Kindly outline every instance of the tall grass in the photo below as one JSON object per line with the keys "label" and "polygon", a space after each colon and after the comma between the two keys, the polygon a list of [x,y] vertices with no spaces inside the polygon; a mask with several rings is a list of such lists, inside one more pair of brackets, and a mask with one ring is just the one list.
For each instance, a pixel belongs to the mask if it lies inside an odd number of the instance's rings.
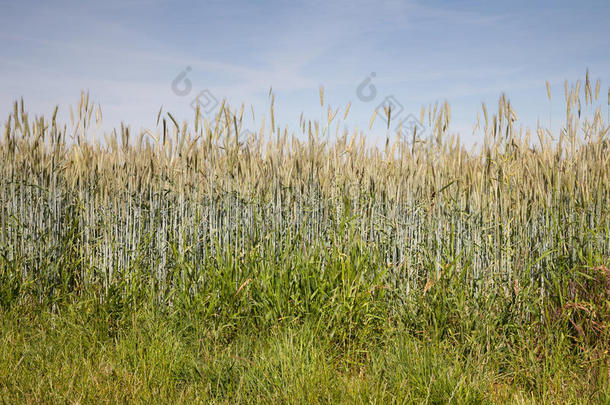
{"label": "tall grass", "polygon": [[[132,284],[139,276],[132,270],[143,267],[154,274],[154,282],[166,292],[178,288],[193,293],[205,285],[206,267],[196,265],[229,255],[236,261],[252,250],[280,252],[317,246],[334,247],[350,226],[352,240],[377,249],[385,256],[380,262],[388,281],[406,294],[439,277],[448,264],[461,271],[470,288],[477,289],[493,278],[509,287],[524,274],[544,290],[546,273],[558,259],[573,264],[593,251],[610,254],[610,173],[608,129],[599,112],[581,122],[579,85],[566,91],[567,105],[566,125],[555,138],[541,127],[536,132],[538,143],[532,142],[530,131],[516,131],[516,115],[503,95],[497,112],[480,125],[485,144],[477,151],[467,151],[456,136],[448,134],[450,111],[446,103],[423,112],[432,133],[428,139],[409,145],[400,137],[390,140],[383,149],[367,146],[363,134],[336,133],[335,138],[320,135],[333,126],[331,114],[326,124],[302,123],[303,135],[291,136],[277,128],[262,128],[248,139],[239,139],[243,109],[234,113],[224,104],[213,122],[203,121],[199,113],[193,127],[178,124],[169,113],[156,132],[145,131],[133,140],[127,126],[106,136],[105,142],[95,142],[90,126],[94,107],[83,94],[72,130],[42,118],[30,119],[20,103],[8,119],[0,149],[0,195],[2,207],[0,242],[4,266],[14,275],[34,280],[47,294],[63,282],[97,285],[107,291],[117,279]],[[176,261],[194,264],[180,275],[171,273]],[[585,103],[592,102],[587,78]],[[63,263],[67,260],[76,265],[68,269]]]}

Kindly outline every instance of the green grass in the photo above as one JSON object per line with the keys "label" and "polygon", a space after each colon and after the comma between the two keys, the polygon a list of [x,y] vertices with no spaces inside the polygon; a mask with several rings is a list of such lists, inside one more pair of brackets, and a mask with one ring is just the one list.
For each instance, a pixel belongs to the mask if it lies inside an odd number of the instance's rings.
{"label": "green grass", "polygon": [[[377,262],[376,252],[355,244],[305,253],[297,251],[275,260],[255,252],[242,258],[238,267],[230,259],[215,258],[218,278],[196,294],[176,296],[169,302],[159,305],[157,285],[143,282],[136,290],[121,282],[106,292],[84,287],[71,287],[42,302],[35,283],[3,282],[0,334],[0,396],[5,403],[429,403],[607,403],[610,399],[608,352],[608,292],[595,266],[603,258],[592,255],[578,272],[558,265],[551,271],[556,277],[544,299],[524,278],[507,291],[500,283],[485,285],[485,295],[465,289],[462,275],[448,270],[429,288],[415,292],[406,299],[374,277],[364,279],[361,274],[372,274]],[[589,312],[565,311],[569,303],[580,303]],[[594,320],[605,322],[604,329],[594,328]],[[325,273],[319,271],[319,262],[326,262]],[[583,335],[572,325],[580,324]]]}

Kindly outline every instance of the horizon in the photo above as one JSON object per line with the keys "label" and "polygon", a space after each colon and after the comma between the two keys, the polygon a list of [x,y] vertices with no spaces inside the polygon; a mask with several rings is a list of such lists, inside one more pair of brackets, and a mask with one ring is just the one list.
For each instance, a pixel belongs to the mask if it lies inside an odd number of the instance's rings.
{"label": "horizon", "polygon": [[[299,134],[299,115],[311,120],[325,120],[327,105],[342,112],[350,102],[350,113],[344,124],[351,134],[356,127],[364,131],[370,143],[381,144],[389,134],[379,116],[369,132],[368,125],[375,110],[390,101],[395,107],[389,133],[393,134],[401,119],[420,116],[421,108],[447,101],[452,109],[451,133],[458,133],[467,146],[481,142],[472,131],[483,102],[492,112],[501,94],[506,94],[517,114],[519,123],[535,130],[537,123],[556,132],[565,114],[563,96],[564,81],[572,84],[590,72],[592,82],[601,81],[599,106],[603,108],[610,77],[610,57],[600,50],[610,46],[610,29],[604,22],[610,14],[610,5],[593,0],[585,7],[565,2],[517,3],[509,7],[477,1],[416,2],[387,0],[368,7],[365,2],[302,2],[297,5],[278,1],[259,3],[210,1],[203,5],[188,1],[179,6],[163,1],[140,1],[85,4],[63,1],[61,5],[70,7],[69,14],[41,1],[27,4],[2,2],[6,11],[1,18],[0,36],[4,40],[0,101],[8,115],[15,100],[22,98],[29,113],[50,116],[58,104],[62,122],[69,122],[69,107],[77,106],[81,91],[89,92],[92,100],[102,107],[105,132],[124,123],[136,131],[153,127],[160,107],[182,121],[192,122],[195,114],[192,106],[198,95],[209,118],[224,98],[233,109],[243,104],[248,117],[252,107],[257,121],[248,125],[257,130],[261,115],[268,116],[270,89],[274,90],[276,122],[280,128]],[[548,101],[545,81],[549,81],[553,98]],[[324,107],[320,106],[319,87],[324,87]]]}

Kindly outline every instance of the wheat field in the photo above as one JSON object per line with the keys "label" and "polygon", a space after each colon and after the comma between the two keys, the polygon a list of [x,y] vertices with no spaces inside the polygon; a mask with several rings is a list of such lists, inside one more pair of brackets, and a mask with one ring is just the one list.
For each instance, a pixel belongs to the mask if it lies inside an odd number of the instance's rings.
{"label": "wheat field", "polygon": [[[196,363],[208,354],[187,355],[177,384],[171,362],[157,380],[149,380],[114,354],[119,377],[105,371],[113,354],[80,371],[100,377],[107,396],[114,392],[118,402],[147,398],[184,401],[251,402],[322,402],[346,396],[355,402],[376,399],[383,402],[437,400],[538,402],[541,398],[608,400],[609,289],[595,277],[610,279],[610,129],[599,106],[601,85],[591,83],[588,74],[583,84],[565,85],[563,128],[555,132],[544,128],[524,129],[506,96],[500,97],[496,111],[483,105],[475,130],[480,145],[469,149],[450,129],[451,110],[447,102],[422,109],[419,119],[430,129],[424,138],[408,133],[389,135],[384,147],[371,146],[364,131],[349,133],[343,129],[350,110],[328,108],[327,121],[300,120],[297,133],[289,133],[276,124],[273,108],[257,130],[243,131],[244,107],[233,109],[224,102],[214,117],[204,118],[198,109],[193,122],[179,124],[170,113],[159,111],[156,128],[135,134],[126,125],[100,135],[101,111],[84,93],[69,123],[61,124],[56,117],[29,117],[22,99],[8,116],[0,146],[0,296],[5,330],[14,331],[23,308],[45,308],[48,313],[104,319],[100,331],[111,340],[133,338],[134,322],[143,307],[155,314],[199,314],[191,326],[204,323],[218,332],[217,344],[238,347],[233,354],[216,354],[219,363]],[[391,347],[389,336],[412,336],[414,340],[390,351],[428,360],[451,353],[446,345],[461,347],[454,369],[438,366],[438,384],[410,391],[398,382],[416,371],[385,377],[379,357],[397,366],[403,360],[375,355],[375,348]],[[28,374],[43,364],[63,363],[54,356],[25,364],[15,378],[7,371],[0,372],[0,393],[10,400],[44,402],[44,385],[28,385]],[[281,352],[298,364],[278,377],[293,396],[280,396],[267,367],[271,357]],[[60,390],[52,401],[95,401],[99,388],[84,376],[78,391]],[[280,349],[260,348],[258,359],[236,336],[257,336],[276,327],[284,331],[270,340]],[[313,336],[309,354],[294,354],[287,340],[291,335]],[[153,371],[173,354],[196,350],[185,343],[141,366]],[[10,348],[11,334],[3,332],[0,352],[12,367],[22,355]],[[246,357],[234,371],[209,371],[233,356]],[[482,374],[491,345],[497,349],[492,375]],[[45,384],[62,386],[62,372],[52,367]],[[182,336],[164,317],[170,336]],[[309,364],[314,370],[300,375],[299,365]],[[553,368],[567,352],[567,366]],[[307,381],[313,392],[295,388]],[[48,328],[48,318],[31,322]],[[115,376],[129,389],[116,389]],[[220,375],[234,375],[225,387]],[[334,388],[319,381],[335,378]]]}

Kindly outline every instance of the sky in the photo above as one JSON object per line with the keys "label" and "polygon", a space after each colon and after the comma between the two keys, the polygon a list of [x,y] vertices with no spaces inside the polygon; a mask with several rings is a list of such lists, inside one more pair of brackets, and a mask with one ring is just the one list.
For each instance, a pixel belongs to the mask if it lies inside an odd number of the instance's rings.
{"label": "sky", "polygon": [[[472,128],[483,101],[492,109],[502,92],[508,97],[522,123],[534,127],[539,119],[546,126],[560,125],[563,108],[563,83],[583,79],[587,68],[593,80],[601,79],[601,106],[605,110],[610,79],[610,1],[402,1],[398,0],[360,1],[173,1],[157,0],[53,1],[0,1],[0,112],[8,116],[15,100],[23,98],[29,113],[50,115],[58,104],[61,118],[68,120],[68,107],[77,105],[82,91],[88,91],[92,99],[102,107],[105,130],[124,122],[137,131],[154,127],[160,106],[180,120],[192,122],[198,95],[204,115],[211,116],[223,98],[234,108],[244,103],[248,112],[253,108],[255,121],[246,123],[256,129],[269,110],[269,89],[275,94],[276,123],[297,132],[301,112],[308,119],[326,119],[326,105],[340,109],[340,116],[351,101],[350,113],[344,125],[349,129],[362,128],[373,143],[387,136],[386,125],[378,119],[369,132],[368,123],[376,108],[391,99],[395,106],[391,127],[412,115],[418,118],[421,107],[447,100],[452,107],[452,129],[467,143],[481,142]],[[545,80],[550,83],[554,99],[549,102],[546,96]],[[324,112],[319,101],[319,87],[324,86]]]}

